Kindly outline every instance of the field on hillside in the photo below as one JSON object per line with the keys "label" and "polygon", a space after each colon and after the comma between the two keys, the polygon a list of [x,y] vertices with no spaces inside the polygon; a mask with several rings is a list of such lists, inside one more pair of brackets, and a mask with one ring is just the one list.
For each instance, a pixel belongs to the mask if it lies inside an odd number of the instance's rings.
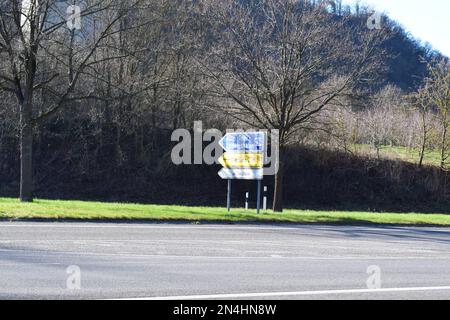
{"label": "field on hillside", "polygon": [[[382,146],[380,149],[380,158],[392,160],[396,160],[408,162],[418,164],[419,160],[419,150],[411,148],[399,146]],[[436,166],[440,166],[440,156],[439,151],[435,150],[427,150],[425,154],[424,161],[424,165]],[[365,155],[369,155],[376,158],[376,150],[373,146],[364,144],[358,144],[353,146],[354,150],[356,154]]]}
{"label": "field on hillside", "polygon": [[120,220],[127,221],[131,220],[164,222],[169,221],[181,221],[194,223],[201,222],[265,222],[288,223],[321,223],[354,224],[386,224],[450,226],[450,215],[438,214],[428,214],[412,213],[408,214],[388,213],[328,211],[287,210],[283,213],[264,212],[258,215],[252,210],[236,209],[229,213],[223,208],[189,207],[109,203],[70,201],[36,200],[32,203],[20,203],[17,199],[0,198],[0,219],[14,220],[23,219],[80,220],[84,221],[101,220],[107,221]]}

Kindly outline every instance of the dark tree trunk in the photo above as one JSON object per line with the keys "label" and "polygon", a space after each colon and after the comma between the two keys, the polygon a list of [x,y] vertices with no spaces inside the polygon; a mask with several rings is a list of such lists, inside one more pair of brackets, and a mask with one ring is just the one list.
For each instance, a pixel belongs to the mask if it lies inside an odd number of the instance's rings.
{"label": "dark tree trunk", "polygon": [[427,129],[426,116],[425,112],[422,112],[422,140],[420,154],[419,164],[419,168],[422,168],[424,160],[426,148],[427,140]]}
{"label": "dark tree trunk", "polygon": [[443,124],[441,139],[441,168],[444,172],[445,171],[446,165],[446,152],[447,152],[446,148],[447,134],[448,134],[447,130],[448,130],[445,120],[444,119]]}
{"label": "dark tree trunk", "polygon": [[[23,202],[33,202],[33,127],[32,114],[34,91],[34,83],[37,63],[36,60],[36,53],[38,49],[38,44],[32,44],[25,56],[26,79],[23,92],[18,87],[18,100],[20,104],[20,143],[21,165],[20,192],[20,200]],[[34,43],[33,30],[31,30],[30,43]]]}
{"label": "dark tree trunk", "polygon": [[421,146],[420,155],[418,167],[421,168],[423,167],[424,158],[425,154],[425,146],[424,144]]}
{"label": "dark tree trunk", "polygon": [[276,212],[283,212],[283,183],[284,167],[283,163],[284,159],[283,151],[280,147],[279,162],[279,169],[275,176],[274,194],[273,197],[273,211]]}
{"label": "dark tree trunk", "polygon": [[26,103],[21,106],[21,117],[20,121],[21,125],[20,140],[21,169],[20,188],[20,200],[23,202],[33,202],[33,169],[32,165],[33,149],[33,129],[31,121],[31,114],[29,106]]}

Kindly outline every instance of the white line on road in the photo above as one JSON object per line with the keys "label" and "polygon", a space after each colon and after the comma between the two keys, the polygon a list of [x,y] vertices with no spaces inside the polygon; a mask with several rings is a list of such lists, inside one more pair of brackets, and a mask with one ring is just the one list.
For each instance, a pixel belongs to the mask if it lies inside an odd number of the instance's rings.
{"label": "white line on road", "polygon": [[61,263],[45,262],[41,263],[31,262],[27,262],[26,264],[24,263],[18,264],[20,263],[0,263],[0,267],[22,267],[20,266],[32,267],[36,265],[64,265]]}
{"label": "white line on road", "polygon": [[272,257],[271,255],[259,256],[219,256],[213,255],[209,256],[203,255],[192,255],[150,254],[137,254],[125,252],[107,253],[97,252],[80,252],[70,251],[52,252],[50,253],[38,250],[20,249],[0,249],[0,252],[15,253],[20,253],[22,257],[35,257],[35,254],[40,254],[40,258],[47,256],[54,256],[59,254],[74,255],[81,259],[84,256],[92,256],[116,258],[154,259],[158,258],[192,260],[200,259],[209,260],[228,260],[232,259],[239,260],[264,260],[268,259],[275,260],[296,260],[329,261],[352,260],[368,261],[385,260],[450,260],[450,256],[375,256],[371,255],[351,256],[322,257],[306,256],[290,256]]}
{"label": "white line on road", "polygon": [[126,299],[117,299],[120,300],[194,300],[217,299],[236,299],[273,297],[298,296],[310,296],[325,295],[369,293],[371,294],[380,293],[412,292],[425,291],[445,291],[450,290],[450,286],[442,286],[440,287],[421,287],[399,288],[371,289],[358,289],[336,290],[307,291],[289,292],[279,292],[257,293],[247,293],[225,294],[200,295],[180,296],[150,297]]}

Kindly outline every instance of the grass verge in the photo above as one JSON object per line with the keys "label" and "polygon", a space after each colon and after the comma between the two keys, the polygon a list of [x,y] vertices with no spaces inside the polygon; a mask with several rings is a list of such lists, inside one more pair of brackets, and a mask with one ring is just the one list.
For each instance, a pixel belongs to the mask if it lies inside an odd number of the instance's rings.
{"label": "grass verge", "polygon": [[150,205],[68,201],[36,200],[32,203],[20,203],[17,199],[0,198],[0,219],[13,220],[70,220],[93,221],[99,220],[106,221],[145,221],[168,222],[172,221],[197,222],[225,222],[234,223],[238,222],[279,223],[308,223],[331,224],[370,224],[450,226],[450,215],[440,214],[430,214],[412,213],[408,214],[392,213],[353,212],[331,211],[286,210],[282,213],[265,212],[259,215],[254,212],[241,209],[234,209],[230,215],[224,208],[191,207],[156,205]]}

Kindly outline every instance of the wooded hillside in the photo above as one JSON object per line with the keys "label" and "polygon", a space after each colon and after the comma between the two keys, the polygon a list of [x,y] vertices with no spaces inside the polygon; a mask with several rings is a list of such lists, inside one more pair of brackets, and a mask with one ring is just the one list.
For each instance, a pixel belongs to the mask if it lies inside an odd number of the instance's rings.
{"label": "wooded hillside", "polygon": [[[373,12],[363,7],[330,6],[328,1],[255,0],[251,1],[129,0],[94,0],[76,1],[81,7],[81,30],[71,29],[65,20],[50,20],[60,8],[55,0],[31,1],[31,7],[25,13],[19,0],[0,4],[0,196],[21,197],[25,202],[34,198],[86,199],[203,205],[223,205],[226,184],[217,176],[217,166],[175,166],[171,161],[171,133],[178,128],[192,129],[194,121],[202,121],[204,128],[238,128],[279,129],[283,158],[282,175],[265,180],[271,192],[278,187],[274,209],[286,207],[310,208],[450,212],[450,92],[448,59],[412,38],[395,21],[383,16],[380,29],[368,29],[367,22]],[[245,191],[253,191],[251,183],[237,183],[236,201],[242,201]],[[408,153],[408,160],[385,151],[398,147]]]}

